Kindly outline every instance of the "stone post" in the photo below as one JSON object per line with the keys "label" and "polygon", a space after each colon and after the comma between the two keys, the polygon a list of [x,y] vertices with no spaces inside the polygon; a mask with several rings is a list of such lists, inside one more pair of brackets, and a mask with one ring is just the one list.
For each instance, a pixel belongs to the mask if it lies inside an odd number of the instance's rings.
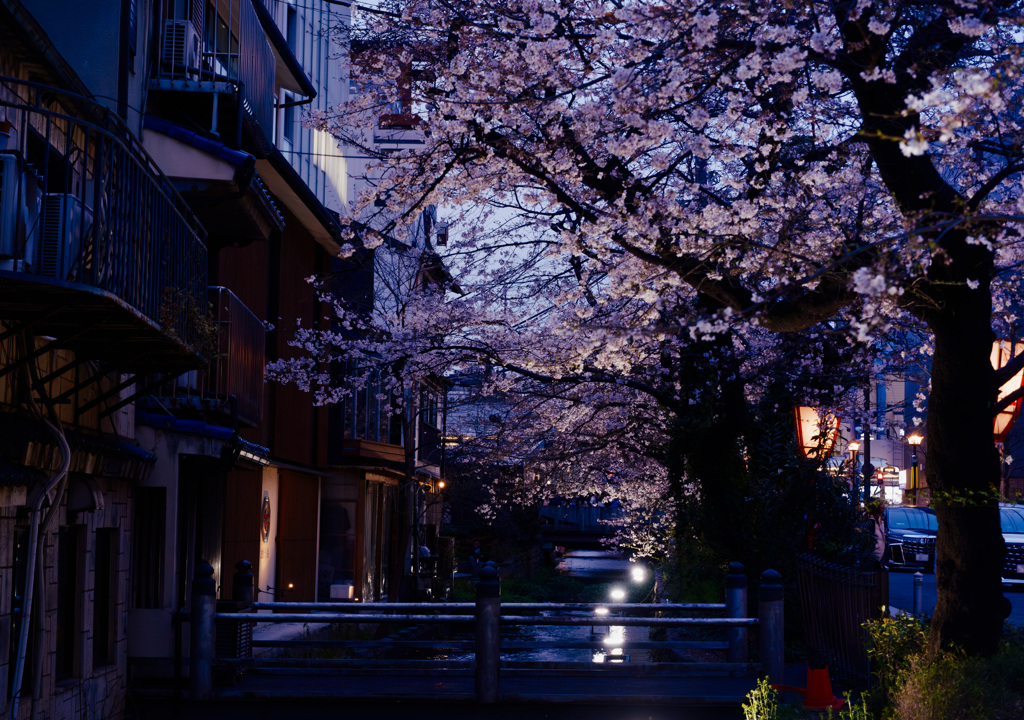
{"label": "stone post", "polygon": [[784,684],[784,611],[783,588],[780,574],[773,570],[766,570],[761,576],[761,582],[758,592],[759,616],[759,644],[762,667],[761,676],[767,675],[771,684]]}
{"label": "stone post", "polygon": [[235,564],[236,572],[233,579],[233,600],[246,605],[252,605],[254,598],[254,577],[252,571],[252,566],[250,562],[246,560],[241,560]]}
{"label": "stone post", "polygon": [[[729,573],[726,579],[726,615],[730,618],[746,618],[748,605],[747,588],[748,581],[742,563],[734,562],[729,565]],[[726,631],[729,645],[727,659],[729,663],[748,663],[748,631],[746,627],[731,627]]]}
{"label": "stone post", "polygon": [[913,614],[916,616],[920,616],[923,611],[923,574],[920,572],[916,572],[913,577]]}
{"label": "stone post", "polygon": [[475,689],[477,702],[495,704],[499,696],[500,628],[500,584],[497,566],[492,562],[488,562],[481,569],[476,594],[476,645],[475,668]]}
{"label": "stone post", "polygon": [[216,583],[212,566],[205,561],[197,565],[192,583],[191,612],[189,689],[191,700],[207,700],[212,697],[213,679],[213,664],[215,649]]}

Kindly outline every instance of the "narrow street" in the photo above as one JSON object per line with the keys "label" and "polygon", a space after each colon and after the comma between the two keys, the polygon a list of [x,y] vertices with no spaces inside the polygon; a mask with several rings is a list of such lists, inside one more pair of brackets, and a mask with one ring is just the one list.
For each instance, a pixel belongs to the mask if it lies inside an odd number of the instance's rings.
{"label": "narrow street", "polygon": [[[889,579],[890,607],[908,611],[913,608],[914,572],[890,572]],[[1024,589],[1004,588],[1004,594],[1012,603],[1012,612],[1008,619],[1011,624],[1024,627]],[[937,594],[934,574],[923,574],[922,609],[924,613],[930,615],[935,607]]]}

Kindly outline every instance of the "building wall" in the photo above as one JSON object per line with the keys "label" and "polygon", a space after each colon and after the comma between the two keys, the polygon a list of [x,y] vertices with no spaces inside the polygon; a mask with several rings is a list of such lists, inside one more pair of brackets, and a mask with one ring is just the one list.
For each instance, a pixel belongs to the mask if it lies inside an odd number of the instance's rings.
{"label": "building wall", "polygon": [[[98,101],[117,111],[122,110],[133,133],[141,137],[141,109],[144,96],[144,82],[147,71],[143,61],[150,39],[154,4],[143,0],[44,0],[22,0],[23,4],[39,22],[56,48],[90,89]],[[130,3],[135,6],[134,55],[121,44],[123,9]],[[121,79],[122,65],[125,78]]]}
{"label": "building wall", "polygon": [[[19,704],[18,718],[40,717],[63,718],[122,718],[127,682],[127,619],[132,530],[131,506],[132,483],[121,479],[74,475],[41,545],[42,574],[36,587],[42,589],[44,638],[38,676],[33,662],[25,663],[23,672],[32,688],[39,688],[39,705],[33,709],[35,690],[26,692]],[[14,582],[15,557],[26,558],[27,517],[12,506],[0,507],[0,582],[5,591],[0,596],[0,685],[3,689],[0,711],[10,713],[8,676],[16,660],[18,638],[12,619],[12,595],[17,591]],[[60,569],[58,561],[62,528],[76,535],[75,590],[58,583]],[[72,667],[70,674],[58,673],[58,627],[61,622],[68,654]],[[58,613],[61,593],[73,609],[71,621]],[[15,544],[16,531],[21,528],[21,543]],[[106,625],[106,633],[101,637],[97,631]],[[97,584],[98,578],[104,580],[104,591]],[[97,619],[101,612],[106,620]]]}
{"label": "building wall", "polygon": [[277,548],[277,590],[275,599],[279,601],[312,602],[316,600],[320,493],[320,477],[289,470],[280,470]]}
{"label": "building wall", "polygon": [[[168,662],[173,656],[173,616],[175,609],[186,600],[191,579],[187,575],[187,569],[179,567],[179,551],[182,543],[187,543],[189,539],[180,537],[179,515],[188,509],[179,507],[179,483],[182,456],[217,458],[224,444],[221,440],[163,430],[140,424],[137,433],[137,440],[140,446],[160,459],[149,478],[139,485],[144,488],[161,488],[165,489],[164,503],[164,538],[161,570],[158,574],[160,587],[155,607],[131,607],[129,614],[129,643],[128,654],[133,658],[160,659],[164,662],[141,663],[155,674],[170,675],[172,669]],[[222,580],[218,577],[218,587]]]}
{"label": "building wall", "polygon": [[[268,334],[268,343],[275,343],[271,349],[272,357],[290,357],[295,351],[289,344],[298,328],[325,322],[326,306],[319,300],[315,287],[306,279],[322,270],[326,261],[323,250],[299,229],[298,221],[291,221],[290,226],[294,231],[286,230],[282,236],[276,269],[277,309],[274,332]],[[326,461],[327,431],[327,408],[314,406],[313,396],[291,384],[274,383],[270,387],[270,407],[275,408],[276,418],[269,444],[274,455],[293,463],[311,466],[323,466]],[[285,219],[292,220],[288,214]]]}
{"label": "building wall", "polygon": [[[337,41],[337,31],[349,24],[348,8],[319,0],[263,0],[316,90],[317,95],[312,102],[277,111],[276,144],[320,201],[331,210],[342,211],[348,204],[348,174],[347,159],[339,149],[336,139],[327,132],[303,125],[303,120],[313,113],[329,113],[348,96],[347,52],[344,44]],[[278,101],[283,104],[298,99],[290,93],[282,91]]]}

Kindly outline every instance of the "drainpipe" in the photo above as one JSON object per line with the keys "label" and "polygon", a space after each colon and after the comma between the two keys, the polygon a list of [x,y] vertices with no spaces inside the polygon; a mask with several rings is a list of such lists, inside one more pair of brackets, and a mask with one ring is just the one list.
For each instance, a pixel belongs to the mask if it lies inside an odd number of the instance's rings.
{"label": "drainpipe", "polygon": [[[20,630],[13,678],[11,686],[11,719],[17,720],[34,602],[33,592],[37,583],[36,566],[42,564],[42,555],[39,551],[39,535],[45,532],[60,506],[67,481],[71,458],[70,448],[62,428],[45,417],[32,394],[32,388],[41,387],[33,365],[29,363],[24,383],[27,404],[34,414],[42,419],[47,428],[58,442],[62,456],[61,465],[40,490],[33,502],[30,519],[29,546],[27,551],[26,576],[22,607],[22,624]],[[42,518],[43,504],[48,496],[56,487],[56,492],[46,517]],[[18,341],[21,351],[27,354],[27,337],[21,336]],[[56,417],[48,397],[39,392],[51,413]],[[36,653],[37,662],[41,656],[41,650]],[[39,704],[34,702],[33,716]],[[40,571],[38,582],[42,586]],[[40,684],[36,682],[36,693]]]}
{"label": "drainpipe", "polygon": [[[59,443],[62,455],[62,464],[55,474],[50,477],[46,485],[38,494],[33,504],[31,515],[24,598],[22,606],[22,625],[20,631],[14,676],[12,686],[11,719],[17,719],[22,686],[30,625],[33,613],[34,591],[36,583],[36,569],[37,562],[41,563],[42,555],[38,550],[40,531],[45,531],[60,504],[71,458],[70,448],[62,431],[48,420],[44,418],[44,422]],[[43,503],[51,491],[59,486],[45,521],[41,523],[42,507]]]}

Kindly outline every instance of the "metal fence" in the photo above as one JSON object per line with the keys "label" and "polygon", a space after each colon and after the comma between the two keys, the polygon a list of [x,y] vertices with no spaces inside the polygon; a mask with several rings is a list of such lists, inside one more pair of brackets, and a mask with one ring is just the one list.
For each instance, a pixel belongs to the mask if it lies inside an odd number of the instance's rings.
{"label": "metal fence", "polygon": [[[253,603],[245,612],[219,612],[212,596],[192,599],[193,653],[190,661],[190,691],[195,700],[212,697],[214,668],[265,673],[474,673],[474,695],[479,702],[496,702],[502,676],[535,670],[553,677],[590,675],[612,677],[767,677],[780,683],[783,670],[782,586],[777,572],[765,572],[759,589],[758,616],[747,617],[747,583],[741,567],[734,565],[727,583],[727,602],[713,604],[594,603],[501,603],[497,568],[489,564],[481,571],[476,603]],[[251,628],[256,623],[387,625],[390,629],[445,626],[457,632],[449,639],[422,639],[392,632],[382,639],[252,639],[252,648],[312,649],[318,657],[228,657],[223,654],[224,643],[215,643],[214,634],[203,629],[215,627],[233,639],[246,634],[228,626],[232,623]],[[608,662],[517,659],[523,651],[593,650],[607,647],[603,631],[612,628],[649,628],[638,639],[621,643],[625,661],[630,653],[644,652],[644,661]],[[502,635],[503,628],[540,627],[581,627],[590,630],[581,638],[510,639]],[[749,662],[750,628],[758,629],[758,662]],[[684,628],[698,630],[698,638],[670,638],[665,631]],[[694,650],[720,659],[695,658],[686,655]],[[718,631],[720,639],[706,639],[707,631]],[[604,692],[614,694],[614,684],[606,686]],[[215,655],[215,646],[223,648],[220,657]]]}
{"label": "metal fence", "polygon": [[828,668],[832,679],[848,687],[865,687],[869,684],[871,668],[866,651],[866,638],[865,621],[881,618],[888,608],[888,574],[882,570],[861,570],[833,563],[811,555],[802,555],[797,557],[797,583],[801,615],[804,627],[811,666]]}

